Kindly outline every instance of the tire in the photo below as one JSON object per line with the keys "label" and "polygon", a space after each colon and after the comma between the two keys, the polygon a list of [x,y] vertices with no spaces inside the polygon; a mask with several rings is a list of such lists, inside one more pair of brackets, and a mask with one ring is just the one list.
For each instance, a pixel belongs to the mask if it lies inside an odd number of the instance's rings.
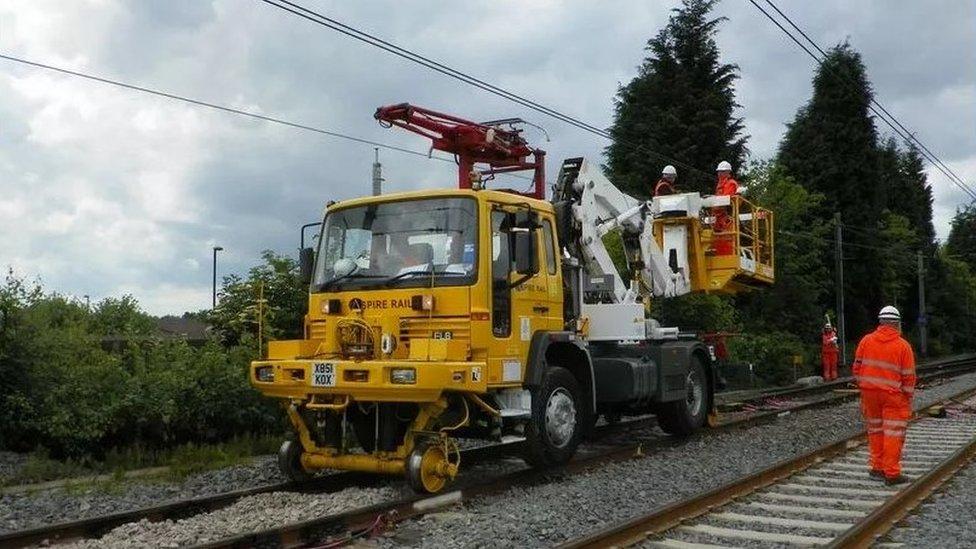
{"label": "tire", "polygon": [[526,439],[523,457],[528,464],[537,467],[545,467],[567,463],[572,458],[581,440],[585,426],[586,414],[581,407],[582,402],[580,389],[576,380],[570,372],[564,368],[553,366],[544,371],[540,385],[532,391],[532,417],[525,430]]}
{"label": "tire", "polygon": [[658,415],[658,424],[664,432],[674,436],[684,437],[692,434],[705,425],[708,415],[709,381],[705,367],[698,356],[693,356],[690,362],[688,377],[686,381],[687,398],[662,405]]}
{"label": "tire", "polygon": [[304,469],[301,463],[301,457],[303,450],[301,443],[293,440],[286,440],[280,447],[277,460],[279,469],[285,477],[294,482],[303,482],[310,479],[315,475]]}

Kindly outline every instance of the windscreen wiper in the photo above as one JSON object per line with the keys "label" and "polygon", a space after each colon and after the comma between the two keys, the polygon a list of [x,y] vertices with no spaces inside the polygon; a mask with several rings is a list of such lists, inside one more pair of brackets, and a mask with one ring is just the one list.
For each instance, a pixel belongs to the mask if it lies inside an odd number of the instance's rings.
{"label": "windscreen wiper", "polygon": [[378,278],[382,278],[382,275],[373,275],[361,273],[351,273],[349,274],[337,277],[325,282],[318,287],[318,291],[327,291],[337,283],[344,280],[370,278],[368,279]]}
{"label": "windscreen wiper", "polygon": [[384,284],[388,284],[398,280],[404,279],[413,276],[423,275],[429,277],[436,277],[444,275],[455,276],[466,276],[468,274],[451,271],[445,271],[439,272],[427,270],[413,270],[400,273],[391,277],[384,281]]}

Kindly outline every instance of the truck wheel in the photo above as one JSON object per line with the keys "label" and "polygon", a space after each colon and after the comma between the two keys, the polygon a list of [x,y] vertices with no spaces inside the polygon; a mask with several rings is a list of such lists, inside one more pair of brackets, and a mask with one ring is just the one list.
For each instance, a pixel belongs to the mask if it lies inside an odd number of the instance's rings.
{"label": "truck wheel", "polygon": [[292,481],[299,482],[307,481],[313,477],[313,474],[304,469],[301,463],[301,457],[303,450],[301,443],[293,440],[287,440],[281,444],[278,454],[278,465],[279,469],[285,477]]}
{"label": "truck wheel", "polygon": [[577,381],[569,371],[561,367],[549,367],[544,371],[540,385],[532,391],[532,418],[525,431],[526,437],[524,459],[532,466],[543,467],[566,463],[571,459],[581,439],[584,426],[585,415],[581,407],[580,391]]}
{"label": "truck wheel", "polygon": [[662,430],[669,434],[677,436],[689,436],[704,425],[707,419],[708,411],[707,407],[709,384],[705,368],[699,357],[693,356],[690,362],[686,386],[687,394],[685,399],[667,403],[662,406],[658,416],[658,423]]}

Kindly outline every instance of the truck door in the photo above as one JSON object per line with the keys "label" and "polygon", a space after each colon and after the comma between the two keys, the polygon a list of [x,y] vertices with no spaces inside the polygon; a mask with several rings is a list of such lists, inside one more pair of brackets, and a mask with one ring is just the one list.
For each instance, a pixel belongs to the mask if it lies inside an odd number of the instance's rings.
{"label": "truck door", "polygon": [[[488,355],[488,383],[520,384],[523,378],[529,343],[535,330],[548,329],[548,315],[552,308],[549,302],[546,260],[539,260],[539,272],[523,281],[525,276],[515,272],[514,242],[516,232],[523,229],[516,227],[515,214],[526,209],[495,204],[491,210],[491,305],[492,333]],[[541,259],[543,252],[542,247],[537,244],[534,249]],[[536,230],[537,243],[542,230]]]}

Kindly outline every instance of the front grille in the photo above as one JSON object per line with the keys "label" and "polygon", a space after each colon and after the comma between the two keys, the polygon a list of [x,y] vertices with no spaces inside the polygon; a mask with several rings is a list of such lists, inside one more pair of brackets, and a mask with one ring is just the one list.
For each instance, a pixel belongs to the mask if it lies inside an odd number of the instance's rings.
{"label": "front grille", "polygon": [[400,340],[408,346],[411,339],[452,339],[470,342],[470,321],[469,317],[409,317],[400,319]]}
{"label": "front grille", "polygon": [[311,339],[322,340],[327,339],[328,332],[327,331],[327,322],[324,320],[316,320],[309,323],[309,329],[308,338]]}

